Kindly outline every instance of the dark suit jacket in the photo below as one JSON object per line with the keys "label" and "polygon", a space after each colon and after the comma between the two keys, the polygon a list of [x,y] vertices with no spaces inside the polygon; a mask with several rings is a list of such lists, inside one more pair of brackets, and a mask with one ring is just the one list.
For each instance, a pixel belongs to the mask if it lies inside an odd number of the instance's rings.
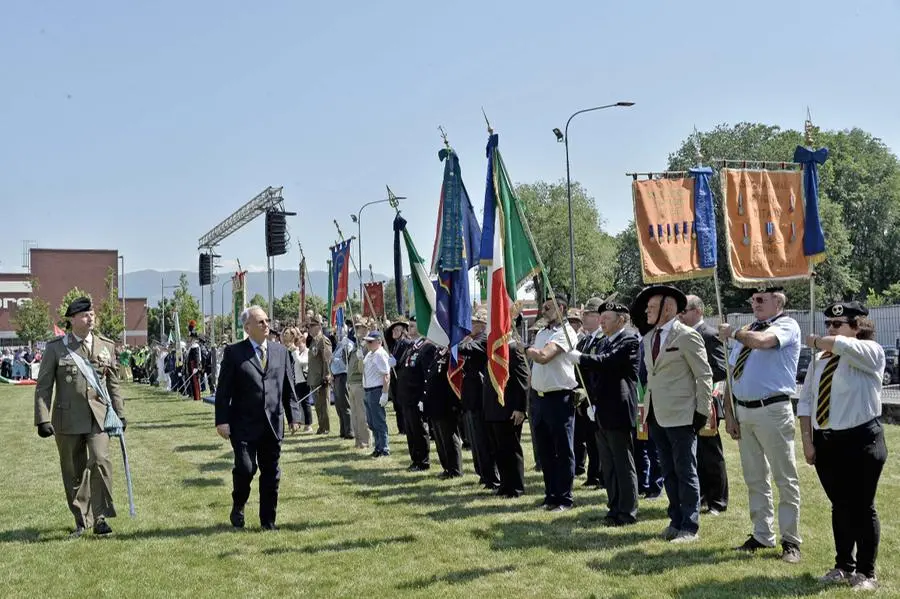
{"label": "dark suit jacket", "polygon": [[484,419],[489,422],[499,422],[509,420],[512,416],[513,411],[527,412],[528,395],[530,386],[530,370],[522,345],[517,343],[510,343],[510,356],[509,377],[504,392],[504,405],[501,406],[497,399],[497,395],[489,376],[485,376],[483,388],[483,401]]}
{"label": "dark suit jacket", "polygon": [[461,401],[457,398],[450,385],[447,377],[450,355],[448,349],[435,346],[433,354],[427,366],[427,373],[424,398],[424,413],[427,418],[437,420],[456,419],[461,408]]}
{"label": "dark suit jacket", "polygon": [[482,409],[483,397],[482,399],[484,385],[489,384],[484,375],[487,364],[487,355],[486,351],[487,337],[486,333],[482,333],[464,340],[458,347],[458,354],[465,358],[463,369],[464,376],[462,386],[462,406],[465,411],[477,411]]}
{"label": "dark suit jacket", "polygon": [[298,398],[295,393],[294,373],[289,352],[283,345],[271,341],[267,343],[267,368],[263,371],[250,340],[245,340],[225,347],[216,393],[215,411],[216,425],[230,424],[231,438],[240,441],[252,441],[271,433],[279,440],[283,439],[285,414],[289,423],[300,422]]}
{"label": "dark suit jacket", "polygon": [[637,385],[639,369],[640,340],[634,333],[624,330],[612,342],[605,338],[595,341],[582,350],[583,354],[578,362],[586,381],[590,400],[596,407],[596,421],[603,429],[616,430],[630,429],[635,427],[637,412]]}
{"label": "dark suit jacket", "polygon": [[715,328],[704,322],[697,329],[703,339],[709,364],[711,368],[713,376],[713,383],[717,383],[726,379],[726,371],[725,366],[726,354],[723,342],[721,341]]}

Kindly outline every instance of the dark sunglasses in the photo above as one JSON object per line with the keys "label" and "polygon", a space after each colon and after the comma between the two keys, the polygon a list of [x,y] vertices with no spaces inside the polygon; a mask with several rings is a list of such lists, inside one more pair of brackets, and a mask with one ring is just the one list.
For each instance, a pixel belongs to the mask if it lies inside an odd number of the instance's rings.
{"label": "dark sunglasses", "polygon": [[766,302],[767,298],[764,296],[755,296],[757,297],[752,297],[749,301],[749,303],[762,304]]}
{"label": "dark sunglasses", "polygon": [[850,322],[843,320],[834,320],[826,319],[824,322],[826,328],[839,328],[844,325],[848,325]]}

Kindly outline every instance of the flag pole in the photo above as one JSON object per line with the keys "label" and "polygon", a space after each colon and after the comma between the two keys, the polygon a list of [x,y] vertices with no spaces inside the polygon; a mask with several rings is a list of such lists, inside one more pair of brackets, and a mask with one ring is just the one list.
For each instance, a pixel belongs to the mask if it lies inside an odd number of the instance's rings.
{"label": "flag pole", "polygon": [[[368,302],[369,308],[373,315],[375,314],[374,305],[367,288],[363,284],[363,289],[365,298]],[[353,257],[352,252],[348,252],[351,262],[359,280],[362,281],[362,275]],[[341,242],[346,240],[336,219],[333,220],[333,221],[337,229]],[[351,236],[350,241],[351,241],[357,238],[355,236]],[[360,298],[362,302],[364,298]],[[351,321],[353,315],[351,313]]]}

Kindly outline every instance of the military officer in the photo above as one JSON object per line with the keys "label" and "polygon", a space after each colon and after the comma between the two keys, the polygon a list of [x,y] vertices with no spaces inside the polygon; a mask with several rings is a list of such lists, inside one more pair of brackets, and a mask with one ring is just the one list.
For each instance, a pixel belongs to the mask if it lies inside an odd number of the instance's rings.
{"label": "military officer", "polygon": [[109,438],[103,428],[107,407],[105,400],[95,392],[78,366],[79,360],[94,368],[106,388],[114,410],[125,426],[124,403],[120,394],[114,342],[93,331],[95,318],[90,299],[83,297],[71,302],[65,314],[72,326],[69,333],[48,343],[41,364],[35,391],[35,423],[40,438],[55,436],[67,503],[75,519],[75,529],[71,535],[75,539],[91,526],[96,535],[109,535],[112,531],[107,519],[117,516],[112,499],[111,482],[112,469],[109,454]]}
{"label": "military officer", "polygon": [[315,407],[318,424],[316,434],[326,434],[330,433],[329,410],[329,389],[332,378],[330,372],[330,365],[332,358],[332,345],[329,339],[322,332],[323,318],[319,315],[314,315],[307,323],[309,334],[311,338],[311,343],[309,347],[309,357],[307,381],[311,390],[317,389],[314,395],[315,399]]}

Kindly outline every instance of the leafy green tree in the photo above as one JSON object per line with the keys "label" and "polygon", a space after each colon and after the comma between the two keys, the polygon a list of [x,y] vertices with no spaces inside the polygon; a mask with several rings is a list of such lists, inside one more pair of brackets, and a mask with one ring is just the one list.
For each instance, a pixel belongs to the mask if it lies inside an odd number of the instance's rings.
{"label": "leafy green tree", "polygon": [[283,325],[289,323],[296,323],[299,317],[299,291],[292,291],[279,298],[275,298],[274,303],[273,318]]}
{"label": "leafy green tree", "polygon": [[196,321],[198,332],[203,332],[204,325],[198,300],[190,294],[188,279],[186,274],[182,273],[179,281],[179,285],[174,292],[174,302],[178,310],[181,338],[186,341],[188,334],[188,323],[192,320]]}
{"label": "leafy green tree", "polygon": [[38,280],[34,277],[31,281],[32,289],[32,298],[28,301],[18,305],[13,311],[11,319],[19,339],[25,342],[30,346],[36,342],[50,339],[50,330],[52,326],[49,303],[37,296],[37,292],[39,285]]}
{"label": "leafy green tree", "polygon": [[175,309],[175,303],[173,299],[165,298],[164,300],[160,300],[155,307],[150,308],[148,312],[148,335],[151,340],[159,340],[161,333],[160,327],[161,323],[161,316],[165,317],[165,328],[166,338],[171,332],[174,336],[174,318],[173,313]]}
{"label": "leafy green tree", "polygon": [[[400,316],[397,310],[397,302],[394,279],[393,278],[384,283],[384,296],[386,317],[390,320],[395,320]],[[401,287],[405,294],[406,281],[404,280]]]}
{"label": "leafy green tree", "polygon": [[264,309],[271,318],[271,314],[269,311],[269,304],[267,299],[257,292],[255,295],[251,297],[247,305],[248,306],[258,306]]}
{"label": "leafy green tree", "polygon": [[63,297],[57,309],[57,324],[61,329],[65,330],[67,326],[67,319],[65,315],[69,305],[74,300],[85,296],[93,302],[92,296],[84,291],[77,287],[72,287]]}
{"label": "leafy green tree", "polygon": [[96,310],[96,328],[100,334],[113,340],[119,340],[125,328],[124,317],[121,300],[118,297],[117,289],[115,283],[115,271],[109,267],[105,280],[106,296],[100,305]]}
{"label": "leafy green tree", "polygon": [[[547,270],[547,275],[554,290],[558,292],[571,292],[569,251],[568,204],[565,181],[550,183],[540,181],[532,184],[516,184],[516,192],[521,202],[538,252]],[[617,246],[615,238],[603,230],[604,223],[593,199],[578,182],[572,182],[572,204],[575,247],[575,261],[577,301],[582,304],[591,296],[608,294],[613,287]]]}

